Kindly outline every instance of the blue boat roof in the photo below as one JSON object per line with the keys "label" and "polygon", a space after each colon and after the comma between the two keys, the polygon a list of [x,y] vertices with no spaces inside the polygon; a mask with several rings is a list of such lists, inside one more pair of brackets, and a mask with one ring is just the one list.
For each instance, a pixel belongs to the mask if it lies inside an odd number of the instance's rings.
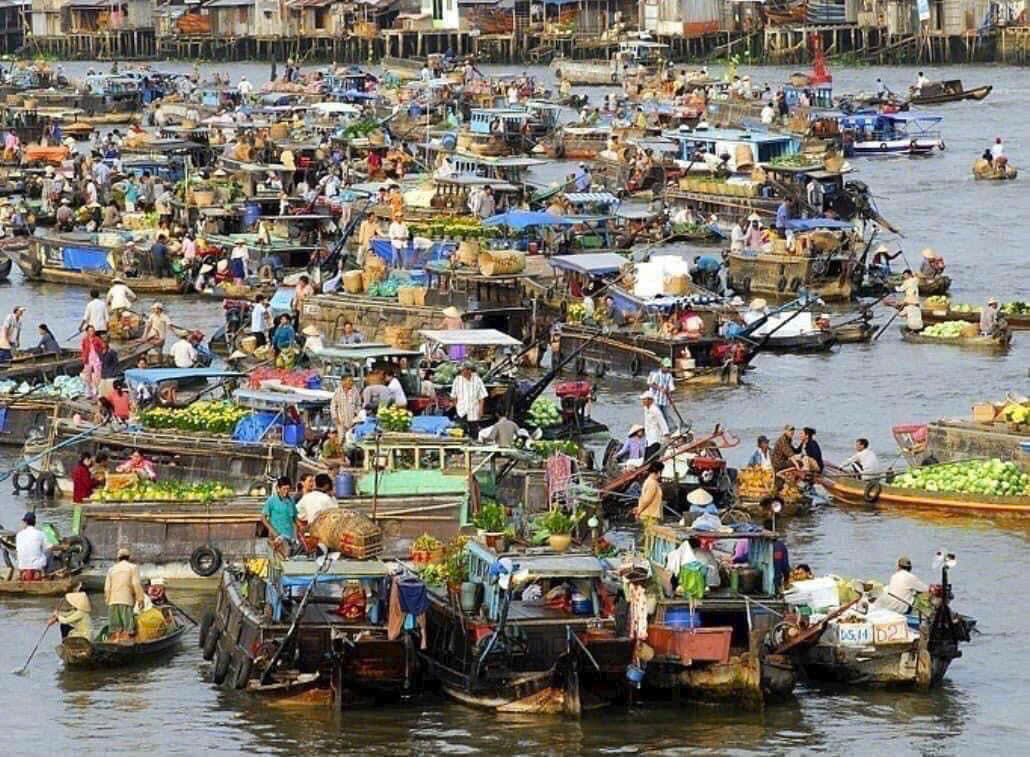
{"label": "blue boat roof", "polygon": [[549,260],[553,268],[589,275],[600,275],[616,273],[631,261],[617,253],[587,253],[583,254],[554,256]]}
{"label": "blue boat roof", "polygon": [[145,384],[152,385],[166,381],[196,378],[225,378],[242,377],[247,375],[239,372],[208,368],[156,368],[154,369],[132,369],[126,370],[124,375],[127,381],[138,384]]}
{"label": "blue boat roof", "polygon": [[795,231],[807,231],[818,229],[848,230],[853,228],[853,223],[836,219],[816,218],[811,218],[809,219],[793,219],[787,222],[787,229]]}

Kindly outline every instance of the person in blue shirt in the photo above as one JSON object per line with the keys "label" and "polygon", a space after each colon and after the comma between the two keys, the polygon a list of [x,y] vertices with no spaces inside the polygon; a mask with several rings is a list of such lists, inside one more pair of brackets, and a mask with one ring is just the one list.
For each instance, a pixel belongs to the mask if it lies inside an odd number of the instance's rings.
{"label": "person in blue shirt", "polygon": [[630,428],[627,438],[622,446],[616,454],[616,461],[621,462],[625,460],[643,460],[645,455],[647,444],[644,434],[644,427],[641,425],[635,425]]}
{"label": "person in blue shirt", "polygon": [[775,222],[776,228],[782,232],[785,231],[787,224],[791,219],[790,204],[786,197],[781,203],[777,209]]}
{"label": "person in blue shirt", "polygon": [[294,348],[296,345],[296,333],[290,321],[290,315],[284,314],[279,317],[279,325],[273,334],[272,343],[277,352],[286,349]]}
{"label": "person in blue shirt", "polygon": [[277,481],[275,492],[265,501],[262,509],[261,516],[265,526],[279,538],[290,544],[296,539],[296,527],[295,523],[297,516],[296,504],[290,495],[292,484],[288,477],[280,477]]}

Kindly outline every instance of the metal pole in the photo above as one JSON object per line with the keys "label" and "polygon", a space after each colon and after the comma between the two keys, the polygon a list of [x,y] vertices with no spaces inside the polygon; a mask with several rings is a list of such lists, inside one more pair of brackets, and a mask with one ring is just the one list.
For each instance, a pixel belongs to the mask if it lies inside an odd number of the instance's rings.
{"label": "metal pole", "polygon": [[377,430],[375,433],[375,450],[373,464],[374,481],[372,511],[372,519],[374,523],[377,519],[377,509],[378,501],[379,479],[380,451],[381,431]]}

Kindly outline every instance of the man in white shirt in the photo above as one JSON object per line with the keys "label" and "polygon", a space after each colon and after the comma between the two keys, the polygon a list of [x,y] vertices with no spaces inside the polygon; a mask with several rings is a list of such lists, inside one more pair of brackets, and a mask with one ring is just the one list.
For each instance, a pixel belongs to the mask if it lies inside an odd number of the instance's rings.
{"label": "man in white shirt", "polygon": [[856,453],[845,460],[841,467],[859,474],[861,478],[871,478],[879,474],[880,466],[878,457],[869,447],[868,438],[858,438],[855,443]]}
{"label": "man in white shirt", "polygon": [[399,379],[396,374],[395,370],[391,367],[385,370],[384,375],[392,404],[402,408],[407,408],[407,400],[406,395]]}
{"label": "man in white shirt", "polygon": [[768,125],[772,124],[775,117],[775,110],[771,103],[766,103],[761,111],[761,120],[763,124]]}
{"label": "man in white shirt", "polygon": [[248,80],[246,76],[242,76],[237,88],[240,95],[247,97],[253,92],[253,85]]}
{"label": "man in white shirt", "polygon": [[45,574],[48,560],[48,545],[42,532],[35,527],[36,517],[34,513],[28,511],[22,519],[26,526],[18,532],[16,538],[16,545],[18,565],[21,580],[41,580]]}
{"label": "man in white shirt", "polygon": [[929,591],[929,587],[914,575],[911,571],[912,566],[910,558],[900,557],[897,563],[897,570],[891,577],[888,584],[873,606],[879,609],[885,609],[904,614],[909,612],[917,593]]}
{"label": "man in white shirt", "polygon": [[193,331],[187,337],[181,338],[171,347],[171,353],[175,366],[179,368],[190,368],[195,366],[198,355],[195,346],[200,340],[198,337],[199,332]]}
{"label": "man in white shirt", "polygon": [[739,253],[743,251],[745,246],[746,230],[745,231],[743,220],[738,218],[731,230],[731,252]]}
{"label": "man in white shirt", "polygon": [[251,314],[250,334],[256,339],[255,347],[263,347],[267,342],[267,333],[271,327],[271,315],[268,308],[265,303],[265,296],[260,294],[255,297],[255,302],[252,309]]}
{"label": "man in white shirt", "polygon": [[12,312],[6,317],[0,329],[0,361],[10,361],[13,356],[13,352],[19,348],[20,342],[21,318],[26,308],[17,305]]}
{"label": "man in white shirt", "polygon": [[644,410],[644,427],[647,446],[645,453],[645,460],[650,459],[661,445],[663,438],[669,434],[669,428],[663,414],[654,403],[654,395],[649,391],[640,395]]}
{"label": "man in white shirt", "polygon": [[338,504],[335,498],[331,493],[333,489],[333,480],[328,474],[320,473],[315,476],[315,489],[301,497],[297,504],[297,518],[305,523],[310,525],[321,512],[337,508]]}
{"label": "man in white shirt", "polygon": [[924,328],[924,324],[921,313],[921,307],[917,304],[909,303],[902,308],[901,315],[906,319],[906,327],[912,331],[920,331]]}
{"label": "man in white shirt", "polygon": [[394,216],[388,231],[392,246],[397,257],[399,266],[404,264],[402,251],[408,247],[409,229],[403,221],[403,217],[399,214]]}
{"label": "man in white shirt", "polygon": [[121,277],[117,277],[113,280],[113,284],[107,294],[107,306],[109,311],[115,319],[120,318],[120,311],[129,310],[137,298],[131,288],[127,286]]}
{"label": "man in white shirt", "polygon": [[103,299],[101,299],[99,290],[93,289],[90,293],[91,298],[85,309],[84,314],[79,326],[79,332],[84,331],[87,326],[93,326],[98,335],[105,335],[108,329],[108,323],[109,317],[107,305]]}
{"label": "man in white shirt", "polygon": [[482,417],[484,401],[488,394],[482,379],[477,375],[470,363],[466,362],[462,366],[461,372],[453,381],[451,393],[455,401],[455,408],[457,418],[470,424],[478,422]]}
{"label": "man in white shirt", "polygon": [[991,153],[993,162],[997,163],[998,158],[1004,156],[1004,148],[1001,137],[997,137],[994,144],[991,147]]}

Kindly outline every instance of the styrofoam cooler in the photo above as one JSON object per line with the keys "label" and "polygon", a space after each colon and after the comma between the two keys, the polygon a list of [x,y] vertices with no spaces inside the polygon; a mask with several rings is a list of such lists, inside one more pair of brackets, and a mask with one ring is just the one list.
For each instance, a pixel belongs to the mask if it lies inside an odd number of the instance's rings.
{"label": "styrofoam cooler", "polygon": [[664,280],[664,274],[661,265],[652,261],[636,264],[636,280],[634,286],[634,295],[643,298],[650,298],[658,296],[663,292]]}

